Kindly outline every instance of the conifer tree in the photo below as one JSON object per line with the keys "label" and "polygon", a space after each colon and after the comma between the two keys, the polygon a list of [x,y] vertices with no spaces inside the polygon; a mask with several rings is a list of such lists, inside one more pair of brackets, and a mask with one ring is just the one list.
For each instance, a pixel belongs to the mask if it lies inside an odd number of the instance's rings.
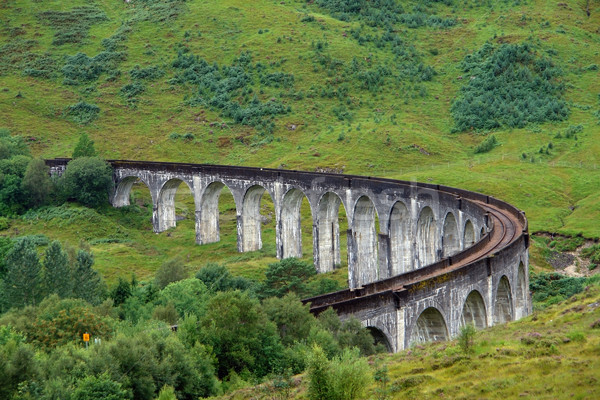
{"label": "conifer tree", "polygon": [[33,241],[28,237],[24,237],[16,242],[14,246],[7,255],[6,263],[7,265],[7,271],[4,284],[6,293],[5,294],[8,305],[12,307],[21,307],[29,305],[36,305],[43,297],[42,273],[40,262]]}
{"label": "conifer tree", "polygon": [[77,253],[76,258],[75,265],[73,269],[73,293],[74,297],[83,299],[93,304],[97,304],[101,302],[103,291],[103,282],[101,277],[97,271],[92,268],[94,261],[92,254],[84,250],[79,249]]}
{"label": "conifer tree", "polygon": [[53,241],[45,251],[44,268],[44,284],[46,287],[46,293],[49,294],[55,293],[61,298],[67,298],[72,296],[73,290],[71,270],[67,253],[63,249],[59,241]]}
{"label": "conifer tree", "polygon": [[86,133],[82,133],[76,146],[74,150],[72,158],[87,157],[96,157],[97,153],[94,146],[94,141],[91,140]]}

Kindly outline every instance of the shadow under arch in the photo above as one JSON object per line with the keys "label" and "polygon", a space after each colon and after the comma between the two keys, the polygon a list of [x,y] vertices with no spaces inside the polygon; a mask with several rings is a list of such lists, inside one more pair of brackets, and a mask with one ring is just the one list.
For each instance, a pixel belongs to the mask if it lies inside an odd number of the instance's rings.
{"label": "shadow under arch", "polygon": [[437,243],[436,220],[432,209],[428,205],[422,209],[417,222],[416,243],[418,259],[420,267],[422,267],[436,262]]}
{"label": "shadow under arch", "polygon": [[465,224],[463,236],[463,249],[466,249],[472,246],[476,241],[475,232],[473,224],[470,220],[467,220]]}
{"label": "shadow under arch", "polygon": [[519,319],[527,315],[528,293],[524,266],[523,262],[520,262],[518,269],[516,286],[515,307],[515,319]]}
{"label": "shadow under arch", "polygon": [[173,178],[164,183],[159,192],[157,204],[158,216],[158,231],[161,232],[176,226],[177,217],[176,219],[175,197],[179,188],[181,183],[185,183],[193,197],[193,189],[183,180],[177,178]]}
{"label": "shadow under arch", "polygon": [[304,200],[309,201],[304,192],[296,188],[292,188],[284,195],[281,210],[281,214],[279,219],[280,227],[281,249],[280,257],[284,259],[291,257],[302,258],[302,230],[301,207]]}
{"label": "shadow under arch", "polygon": [[410,213],[406,205],[398,200],[393,206],[390,214],[389,223],[390,248],[391,264],[391,275],[394,276],[407,272],[413,269],[412,249],[412,238]]}
{"label": "shadow under arch", "polygon": [[378,246],[377,223],[376,224],[377,215],[374,203],[368,196],[363,195],[355,203],[352,222],[352,227],[353,239],[355,247],[354,274],[356,284],[355,287],[359,287],[364,284],[373,282],[379,280],[378,257]]}
{"label": "shadow under arch", "polygon": [[437,308],[433,307],[428,307],[419,316],[416,322],[411,335],[410,342],[411,345],[434,341],[446,341],[449,337],[447,326],[443,316]]}
{"label": "shadow under arch", "polygon": [[443,227],[442,236],[442,245],[443,257],[448,257],[453,255],[460,251],[460,243],[458,229],[458,225],[455,217],[452,212],[448,212],[445,218]]}
{"label": "shadow under arch", "polygon": [[393,349],[390,342],[388,338],[383,331],[376,327],[369,326],[365,328],[369,331],[369,332],[373,338],[375,346],[384,346],[388,353],[393,353]]}
{"label": "shadow under arch", "polygon": [[[272,201],[273,200],[269,192],[262,185],[253,185],[247,189],[243,199],[241,214],[241,236],[239,252],[244,252],[260,250],[263,246],[262,239],[262,231],[261,227],[263,222],[263,216],[261,213],[261,201],[265,192],[268,194]],[[264,217],[266,221],[269,217]]]}
{"label": "shadow under arch", "polygon": [[471,323],[476,329],[482,329],[487,327],[487,315],[484,301],[479,291],[473,290],[468,295],[464,303],[460,319],[460,326],[462,327]]}
{"label": "shadow under arch", "polygon": [[[335,192],[327,192],[320,198],[317,211],[318,241],[315,245],[318,249],[318,256],[316,266],[318,274],[331,271],[341,264],[340,220],[339,222],[340,206],[344,207],[340,197]],[[346,210],[344,209],[344,215]]]}
{"label": "shadow under arch", "polygon": [[220,241],[220,226],[219,199],[224,188],[228,191],[229,187],[221,181],[214,181],[207,186],[202,194],[200,201],[200,206],[197,212],[198,216],[196,230],[197,234],[196,241],[199,244],[215,243]]}
{"label": "shadow under arch", "polygon": [[493,319],[494,325],[504,323],[513,320],[513,314],[511,290],[509,281],[505,274],[500,279],[497,287],[495,300],[494,304],[494,308]]}

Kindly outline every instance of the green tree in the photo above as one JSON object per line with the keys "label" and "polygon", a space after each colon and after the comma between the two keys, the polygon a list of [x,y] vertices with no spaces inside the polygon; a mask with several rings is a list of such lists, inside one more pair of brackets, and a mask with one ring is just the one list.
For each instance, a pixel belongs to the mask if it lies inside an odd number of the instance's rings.
{"label": "green tree", "polygon": [[111,291],[110,296],[113,300],[115,306],[117,306],[125,302],[125,300],[132,295],[132,288],[129,282],[119,277],[118,283],[116,287]]}
{"label": "green tree", "polygon": [[76,383],[76,387],[71,398],[74,400],[126,400],[131,398],[131,391],[124,389],[120,383],[113,380],[106,374],[103,374],[97,377],[95,376],[87,376]]}
{"label": "green tree", "polygon": [[179,257],[178,257],[165,261],[157,271],[155,277],[155,282],[159,289],[163,289],[164,288],[171,283],[179,281],[187,278],[189,274],[184,264],[182,259]]}
{"label": "green tree", "polygon": [[308,388],[308,396],[310,400],[333,400],[332,387],[331,388],[332,382],[330,364],[323,350],[318,346],[314,346],[312,352],[309,356],[308,367],[308,377],[309,381]]}
{"label": "green tree", "polygon": [[233,276],[225,266],[214,263],[209,263],[196,273],[196,278],[204,282],[209,289],[214,292],[232,290],[248,290],[252,288],[253,282],[245,278]]}
{"label": "green tree", "polygon": [[293,292],[302,297],[306,296],[309,292],[307,288],[306,281],[311,277],[316,275],[316,270],[312,265],[295,258],[287,258],[275,263],[269,264],[265,276],[264,289],[262,293],[266,297],[274,296],[281,297],[290,292]]}
{"label": "green tree", "polygon": [[74,297],[83,299],[93,304],[99,304],[102,300],[105,288],[104,283],[99,273],[92,268],[94,261],[92,254],[84,250],[80,249],[77,252],[75,265],[73,269],[73,293]]}
{"label": "green tree", "polygon": [[71,270],[67,253],[63,249],[59,241],[53,241],[48,247],[45,252],[43,277],[47,295],[48,294],[56,293],[60,298],[66,298],[72,296],[73,290]]}
{"label": "green tree", "polygon": [[170,284],[160,292],[156,301],[157,304],[165,306],[171,302],[181,317],[190,314],[194,315],[199,318],[205,314],[210,296],[209,292],[204,283],[199,280],[194,278],[190,278],[176,282]]}
{"label": "green tree", "polygon": [[304,341],[308,336],[313,325],[316,324],[316,320],[309,310],[309,305],[303,305],[297,295],[290,293],[281,298],[272,298],[266,299],[263,303],[263,308],[270,320],[276,324],[283,344],[289,346],[296,342]]}
{"label": "green tree", "polygon": [[82,157],[96,157],[97,153],[94,146],[94,141],[92,141],[86,133],[82,133],[76,146],[73,152],[72,158],[74,159]]}
{"label": "green tree", "polygon": [[366,358],[361,358],[358,349],[354,348],[348,348],[343,351],[342,355],[334,359],[332,363],[332,379],[331,386],[333,394],[333,399],[340,400],[350,400],[361,399],[365,397],[367,387],[369,387],[373,380],[372,372]]}
{"label": "green tree", "polygon": [[232,291],[218,293],[208,302],[206,314],[200,320],[200,342],[211,347],[218,362],[218,377],[223,378],[232,372],[240,373],[246,370],[259,377],[264,376],[275,368],[281,360],[283,348],[280,342],[275,325],[265,315],[257,300],[251,298],[246,292]]}
{"label": "green tree", "polygon": [[49,169],[43,160],[35,158],[30,161],[25,172],[22,182],[22,188],[28,200],[28,204],[33,207],[37,207],[47,203],[53,190],[53,185],[49,173]]}
{"label": "green tree", "polygon": [[69,162],[61,180],[62,189],[66,197],[74,199],[87,206],[96,207],[108,202],[108,194],[113,184],[112,177],[112,168],[103,160],[96,157],[81,157]]}
{"label": "green tree", "polygon": [[5,283],[6,297],[10,306],[15,307],[22,307],[28,305],[35,305],[40,301],[43,296],[42,271],[39,259],[33,241],[30,237],[24,237],[17,241],[7,255],[7,271],[5,279]]}

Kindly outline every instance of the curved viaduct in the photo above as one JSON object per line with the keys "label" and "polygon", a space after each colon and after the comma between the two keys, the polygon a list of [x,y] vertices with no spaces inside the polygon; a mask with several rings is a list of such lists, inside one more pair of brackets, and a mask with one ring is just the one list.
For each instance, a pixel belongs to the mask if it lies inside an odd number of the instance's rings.
{"label": "curved viaduct", "polygon": [[[332,306],[342,318],[354,315],[391,351],[396,352],[418,342],[448,339],[458,334],[462,324],[471,323],[480,328],[521,318],[531,312],[528,284],[528,255],[529,239],[525,214],[507,203],[486,195],[445,186],[371,177],[247,167],[116,160],[108,160],[113,168],[114,187],[110,202],[116,207],[128,205],[131,188],[135,182],[142,182],[150,189],[153,205],[152,224],[155,232],[162,232],[176,225],[175,194],[180,185],[186,184],[193,194],[195,206],[196,242],[202,244],[219,241],[219,195],[225,186],[232,192],[236,207],[238,251],[243,252],[258,250],[262,246],[260,204],[265,192],[272,198],[276,215],[276,245],[278,258],[302,257],[300,207],[304,197],[308,200],[312,216],[313,255],[315,268],[320,273],[332,270],[341,264],[339,210],[344,207],[347,218],[348,289],[308,299],[313,313],[317,314]],[[62,174],[70,159],[46,160],[53,174]]]}

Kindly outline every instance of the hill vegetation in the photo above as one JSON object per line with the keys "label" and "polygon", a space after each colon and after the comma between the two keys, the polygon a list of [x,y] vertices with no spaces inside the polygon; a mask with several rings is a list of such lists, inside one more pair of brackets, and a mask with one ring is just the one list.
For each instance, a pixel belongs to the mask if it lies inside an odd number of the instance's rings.
{"label": "hill vegetation", "polygon": [[[594,395],[593,365],[598,348],[597,322],[593,317],[598,299],[597,280],[545,274],[564,253],[577,253],[580,274],[592,274],[600,262],[597,240],[600,236],[600,74],[599,1],[476,0],[273,0],[204,2],[199,0],[64,1],[10,0],[0,4],[0,285],[0,398],[88,398],[90,392],[108,398],[193,398],[230,392],[229,398],[310,396],[433,397],[545,397]],[[176,193],[177,227],[156,236],[151,229],[152,202],[147,187],[135,184],[130,207],[110,208],[105,195],[110,172],[102,158],[228,164],[342,172],[439,183],[487,193],[509,202],[526,211],[534,238],[531,249],[531,288],[537,311],[525,321],[476,333],[469,352],[454,342],[426,346],[388,357],[381,356],[356,321],[343,324],[332,314],[316,320],[300,304],[297,298],[345,287],[347,274],[343,267],[325,276],[311,275],[312,237],[303,235],[303,259],[276,261],[274,207],[267,195],[262,203],[264,247],[256,252],[237,254],[235,204],[226,188],[219,201],[221,242],[195,246],[194,201],[184,184]],[[64,179],[50,180],[41,158],[76,157]],[[352,393],[353,382],[339,383],[369,367],[375,378]],[[302,230],[311,233],[310,209],[305,199],[302,206]],[[82,330],[104,341],[83,349]],[[560,392],[550,379],[551,371],[562,378]],[[270,382],[251,390],[233,390],[265,381]],[[359,355],[371,355],[374,366],[365,365]],[[494,372],[471,380],[473,370]],[[303,384],[291,375],[307,370]],[[340,232],[345,232],[345,216],[342,210]]]}

